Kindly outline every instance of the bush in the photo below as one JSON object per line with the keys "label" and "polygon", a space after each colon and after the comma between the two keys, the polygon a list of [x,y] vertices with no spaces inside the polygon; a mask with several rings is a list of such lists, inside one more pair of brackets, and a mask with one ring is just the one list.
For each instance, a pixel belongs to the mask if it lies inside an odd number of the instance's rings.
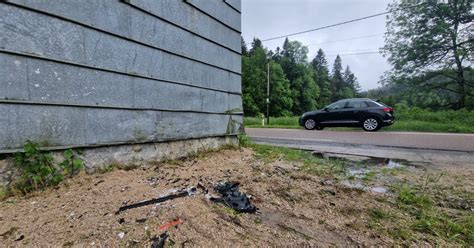
{"label": "bush", "polygon": [[56,186],[63,180],[65,175],[72,176],[83,168],[83,161],[77,158],[77,157],[73,151],[69,149],[64,152],[64,161],[56,166],[54,163],[54,159],[50,152],[40,150],[39,145],[28,140],[24,146],[24,153],[17,153],[15,156],[15,165],[21,169],[22,174],[20,180],[15,187],[25,193],[45,188],[51,186]]}

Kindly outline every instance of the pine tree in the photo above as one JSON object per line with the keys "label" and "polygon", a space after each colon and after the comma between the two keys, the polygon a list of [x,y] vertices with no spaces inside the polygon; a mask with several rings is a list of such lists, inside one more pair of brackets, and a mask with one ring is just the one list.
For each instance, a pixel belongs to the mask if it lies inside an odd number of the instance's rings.
{"label": "pine tree", "polygon": [[319,49],[316,56],[311,62],[311,66],[314,71],[314,80],[320,89],[319,106],[320,107],[324,106],[330,103],[331,99],[331,81],[329,75],[329,71],[326,58],[324,53],[322,49]]}
{"label": "pine tree", "polygon": [[243,37],[241,35],[241,48],[242,56],[247,56],[248,54],[248,50],[247,46]]}
{"label": "pine tree", "polygon": [[357,80],[357,79],[350,69],[349,65],[348,67],[347,65],[344,73],[343,76],[343,77],[346,87],[350,87],[353,96],[358,96],[358,95],[361,90],[361,88]]}
{"label": "pine tree", "polygon": [[331,89],[333,93],[331,97],[332,97],[332,101],[336,101],[345,98],[347,91],[344,91],[345,85],[344,78],[343,80],[342,65],[342,61],[339,55],[338,54],[334,62],[332,71],[331,80]]}

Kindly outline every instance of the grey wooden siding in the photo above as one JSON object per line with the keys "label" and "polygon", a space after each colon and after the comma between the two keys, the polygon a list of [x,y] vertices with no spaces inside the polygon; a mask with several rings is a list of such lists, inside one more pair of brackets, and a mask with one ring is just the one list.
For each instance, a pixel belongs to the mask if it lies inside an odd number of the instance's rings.
{"label": "grey wooden siding", "polygon": [[230,135],[236,135],[241,129],[243,120],[241,92],[240,23],[240,1],[208,0],[100,0],[63,0],[59,1],[39,0],[12,0],[0,2],[0,153],[20,148],[27,139],[52,147],[79,147],[150,142]]}

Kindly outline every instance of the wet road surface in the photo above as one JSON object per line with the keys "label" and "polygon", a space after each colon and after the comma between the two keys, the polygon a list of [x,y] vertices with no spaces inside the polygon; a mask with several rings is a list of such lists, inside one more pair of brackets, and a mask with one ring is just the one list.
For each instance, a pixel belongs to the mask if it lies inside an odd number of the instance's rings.
{"label": "wet road surface", "polygon": [[246,128],[247,135],[256,143],[269,144],[310,150],[329,153],[356,155],[374,157],[394,158],[420,162],[456,164],[470,164],[474,165],[474,134],[457,134],[435,133],[405,132],[381,132],[347,131],[311,131],[299,129],[276,129],[254,128]]}

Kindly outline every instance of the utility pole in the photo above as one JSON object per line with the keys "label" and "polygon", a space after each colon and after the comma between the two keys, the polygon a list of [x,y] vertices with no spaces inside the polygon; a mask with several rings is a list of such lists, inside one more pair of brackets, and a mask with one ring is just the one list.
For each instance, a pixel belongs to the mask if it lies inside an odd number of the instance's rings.
{"label": "utility pole", "polygon": [[269,111],[270,109],[270,99],[269,101],[270,93],[270,74],[269,76],[270,68],[270,62],[268,62],[267,67],[267,96],[266,100],[267,108],[267,125],[271,124],[270,123]]}

